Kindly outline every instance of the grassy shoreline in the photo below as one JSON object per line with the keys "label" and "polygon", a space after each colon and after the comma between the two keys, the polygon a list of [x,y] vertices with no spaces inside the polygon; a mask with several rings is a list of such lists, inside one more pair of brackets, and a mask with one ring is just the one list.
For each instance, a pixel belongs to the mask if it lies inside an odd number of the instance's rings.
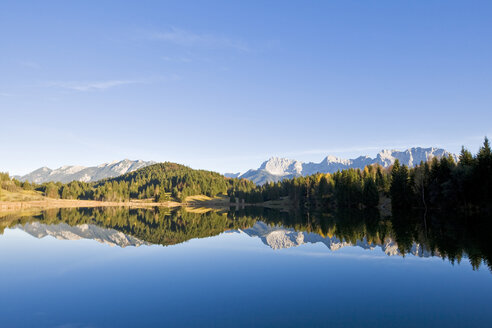
{"label": "grassy shoreline", "polygon": [[185,202],[170,201],[162,202],[155,202],[147,200],[113,201],[80,200],[62,199],[56,199],[44,197],[29,198],[25,199],[0,200],[0,212],[5,212],[22,210],[27,209],[39,209],[62,208],[91,207],[126,207],[133,208],[158,207],[167,207],[171,208],[178,207],[191,207],[224,208],[236,205],[235,203],[231,203],[227,197],[217,197],[213,198],[201,195],[199,196],[191,196],[187,198]]}
{"label": "grassy shoreline", "polygon": [[11,210],[19,210],[31,208],[35,209],[36,208],[44,209],[53,208],[62,208],[85,207],[151,207],[155,206],[168,207],[175,207],[182,206],[182,203],[174,202],[155,203],[151,202],[140,202],[136,201],[122,202],[108,202],[104,201],[82,200],[51,199],[45,199],[43,200],[17,201],[0,201],[0,211]]}

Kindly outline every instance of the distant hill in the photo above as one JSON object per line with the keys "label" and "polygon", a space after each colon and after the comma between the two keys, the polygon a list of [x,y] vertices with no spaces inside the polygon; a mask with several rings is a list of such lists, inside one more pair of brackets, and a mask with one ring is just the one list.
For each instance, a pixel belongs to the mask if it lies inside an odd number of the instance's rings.
{"label": "distant hill", "polygon": [[258,169],[251,169],[244,173],[239,175],[235,174],[231,176],[248,179],[260,185],[270,182],[274,182],[293,177],[311,175],[317,173],[333,173],[339,170],[351,168],[363,168],[368,165],[379,164],[385,167],[391,166],[397,158],[402,164],[412,167],[418,164],[422,161],[426,162],[434,157],[440,158],[451,155],[457,161],[458,157],[443,149],[437,148],[425,148],[415,147],[403,151],[393,150],[383,150],[377,154],[376,158],[372,158],[368,156],[361,156],[354,159],[344,159],[333,156],[327,156],[319,163],[305,163],[292,159],[273,157],[262,163]]}
{"label": "distant hill", "polygon": [[94,167],[74,166],[63,166],[57,169],[53,170],[47,167],[43,167],[23,176],[14,177],[21,181],[27,181],[36,183],[53,182],[58,182],[67,183],[73,181],[88,182],[92,182],[108,178],[116,177],[126,173],[131,172],[155,163],[152,161],[133,160],[123,159],[125,160],[106,163]]}

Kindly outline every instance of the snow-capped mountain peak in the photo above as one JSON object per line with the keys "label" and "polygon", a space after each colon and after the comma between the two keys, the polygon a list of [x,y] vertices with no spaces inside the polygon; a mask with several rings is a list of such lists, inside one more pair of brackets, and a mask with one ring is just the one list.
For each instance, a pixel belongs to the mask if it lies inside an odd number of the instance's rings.
{"label": "snow-capped mountain peak", "polygon": [[332,155],[327,155],[323,161],[323,162],[330,163],[346,163],[350,160],[340,158]]}
{"label": "snow-capped mountain peak", "polygon": [[298,161],[290,159],[276,157],[272,157],[267,161],[266,161],[261,164],[260,168],[271,174],[277,175],[298,174],[302,173],[302,163]]}
{"label": "snow-capped mountain peak", "polygon": [[310,175],[317,173],[333,173],[339,170],[351,168],[363,168],[368,165],[379,164],[384,167],[389,167],[398,159],[400,163],[411,167],[417,165],[422,161],[425,162],[435,157],[439,158],[451,155],[457,161],[459,157],[450,153],[443,149],[431,147],[427,148],[415,147],[403,151],[397,150],[381,150],[374,159],[369,156],[360,156],[354,159],[345,159],[331,155],[326,156],[320,163],[305,163],[292,159],[273,157],[262,163],[258,170],[251,169],[238,177],[248,179],[258,184],[263,184],[269,182],[275,182],[287,178]]}
{"label": "snow-capped mountain peak", "polygon": [[75,166],[70,166],[66,165],[54,170],[44,167],[36,170],[26,175],[17,178],[21,181],[26,181],[38,183],[51,182],[49,181],[66,183],[73,181],[90,182],[113,177],[119,176],[126,173],[134,171],[138,169],[156,163],[152,161],[132,160],[125,159],[121,161],[116,161],[109,163],[104,163],[93,167]]}

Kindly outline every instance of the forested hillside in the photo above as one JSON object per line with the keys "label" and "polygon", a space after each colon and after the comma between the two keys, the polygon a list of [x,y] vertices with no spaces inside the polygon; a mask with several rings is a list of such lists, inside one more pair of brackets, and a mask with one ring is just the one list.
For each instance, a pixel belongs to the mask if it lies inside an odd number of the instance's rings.
{"label": "forested hillside", "polygon": [[247,190],[254,188],[254,184],[244,179],[233,179],[227,178],[218,173],[204,170],[195,170],[180,164],[166,162],[149,166],[113,179],[102,181],[96,184],[95,189],[95,199],[100,199],[105,197],[101,195],[111,194],[114,185],[124,194],[126,198],[155,198],[156,201],[163,201],[168,200],[169,195],[175,199],[184,200],[187,196],[196,195],[205,195],[211,197],[221,194],[226,195],[230,189],[239,189],[242,187]]}
{"label": "forested hillside", "polygon": [[171,200],[183,201],[187,196],[196,195],[205,195],[211,197],[230,194],[233,190],[248,191],[255,188],[254,183],[245,179],[233,179],[227,178],[218,173],[204,170],[195,170],[180,164],[165,162],[145,167],[118,177],[91,183],[75,181],[66,184],[50,182],[38,185],[11,179],[7,175],[3,174],[5,180],[9,180],[9,185],[28,190],[39,190],[47,197],[54,198],[111,201],[127,201],[131,199],[145,199],[160,202]]}

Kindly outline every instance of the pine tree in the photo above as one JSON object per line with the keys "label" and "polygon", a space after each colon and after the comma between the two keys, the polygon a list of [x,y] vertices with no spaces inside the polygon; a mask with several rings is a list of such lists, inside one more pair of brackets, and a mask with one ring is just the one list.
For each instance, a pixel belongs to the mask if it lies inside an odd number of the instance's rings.
{"label": "pine tree", "polygon": [[478,196],[479,199],[490,206],[492,202],[492,152],[490,146],[489,141],[487,137],[485,137],[483,146],[480,149],[477,155],[477,165],[476,178],[477,185],[481,186],[480,190],[480,194]]}
{"label": "pine tree", "polygon": [[392,180],[390,188],[390,192],[392,204],[392,208],[406,208],[410,207],[411,203],[411,195],[409,185],[409,181],[408,168],[404,165],[400,166],[399,160],[396,159],[391,172]]}
{"label": "pine tree", "polygon": [[463,166],[468,165],[472,165],[474,164],[474,160],[473,156],[470,151],[466,150],[463,145],[459,156],[459,164]]}
{"label": "pine tree", "polygon": [[379,194],[378,189],[375,182],[371,176],[367,176],[364,181],[363,194],[363,204],[367,207],[377,207],[379,203]]}

